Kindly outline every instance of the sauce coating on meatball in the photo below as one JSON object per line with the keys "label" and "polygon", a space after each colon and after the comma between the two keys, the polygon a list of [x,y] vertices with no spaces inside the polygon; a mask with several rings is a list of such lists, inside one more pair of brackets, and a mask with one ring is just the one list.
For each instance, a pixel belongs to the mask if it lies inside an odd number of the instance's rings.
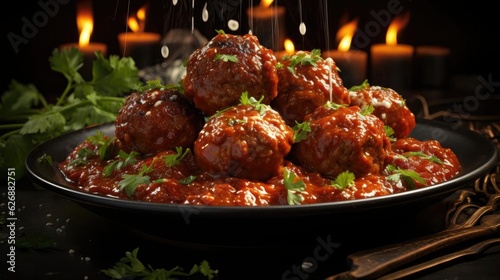
{"label": "sauce coating on meatball", "polygon": [[294,55],[279,61],[283,65],[278,68],[278,75],[279,79],[278,88],[278,96],[271,102],[271,106],[280,113],[288,125],[293,126],[298,122],[302,122],[305,116],[313,111],[317,107],[321,106],[328,101],[339,104],[350,104],[349,92],[344,86],[338,72],[337,66],[333,60],[323,60],[320,53],[313,51],[299,51]]}
{"label": "sauce coating on meatball", "polygon": [[115,135],[122,145],[122,149],[128,152],[132,151],[136,151],[143,154],[148,154],[171,149],[178,147],[192,147],[195,140],[204,123],[204,118],[200,111],[198,110],[184,98],[179,91],[172,89],[166,89],[162,90],[156,89],[151,91],[139,92],[135,92],[128,96],[124,105],[119,112],[115,121]]}
{"label": "sauce coating on meatball", "polygon": [[394,137],[399,139],[408,137],[416,125],[414,114],[411,111],[406,105],[404,98],[391,88],[386,88],[378,86],[367,86],[357,90],[350,91],[351,105],[355,105],[362,108],[371,105],[374,109],[373,114],[380,118],[383,122],[394,130]]}
{"label": "sauce coating on meatball", "polygon": [[193,101],[196,107],[200,109],[205,115],[209,116],[225,108],[238,104],[242,93],[247,92],[249,96],[259,99],[263,97],[262,103],[268,104],[276,97],[277,93],[278,78],[276,68],[277,61],[271,50],[266,48],[260,44],[256,36],[248,34],[242,36],[229,34],[219,34],[202,47],[195,51],[188,60],[186,67],[186,74],[183,80],[185,95]]}
{"label": "sauce coating on meatball", "polygon": [[265,180],[275,174],[283,163],[284,158],[289,152],[293,143],[293,130],[287,126],[279,114],[268,106],[263,110],[259,110],[252,105],[238,104],[213,116],[205,125],[194,145],[194,152],[202,169],[215,175],[224,176],[231,176],[256,180]]}
{"label": "sauce coating on meatball", "polygon": [[293,149],[293,155],[299,164],[330,178],[334,178],[344,171],[353,172],[357,178],[370,174],[378,174],[383,168],[386,151],[390,146],[390,141],[385,132],[384,125],[382,121],[372,114],[363,114],[360,108],[356,106],[333,108],[329,106],[319,106],[313,112],[305,117],[305,121],[310,123],[311,131],[306,138],[295,145]]}

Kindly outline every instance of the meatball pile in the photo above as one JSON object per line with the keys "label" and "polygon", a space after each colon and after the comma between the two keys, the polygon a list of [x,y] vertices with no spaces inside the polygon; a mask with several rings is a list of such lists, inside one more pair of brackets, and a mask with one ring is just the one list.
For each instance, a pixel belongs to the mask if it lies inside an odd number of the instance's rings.
{"label": "meatball pile", "polygon": [[[419,182],[420,186],[450,179],[458,172],[459,163],[452,151],[443,149],[437,142],[423,142],[408,137],[416,124],[414,116],[398,93],[391,89],[365,83],[348,90],[343,84],[334,60],[321,58],[319,50],[301,51],[278,61],[271,50],[261,46],[256,36],[248,34],[244,35],[218,34],[205,45],[194,52],[186,62],[186,73],[179,83],[181,87],[162,87],[133,93],[128,97],[115,122],[117,140],[121,149],[127,152],[135,151],[143,155],[174,154],[182,150],[189,160],[189,170],[196,170],[190,190],[173,177],[164,179],[158,170],[149,174],[173,185],[151,185],[140,188],[143,196],[154,197],[146,190],[156,190],[155,195],[163,201],[178,201],[182,203],[201,203],[223,205],[242,204],[281,204],[287,201],[287,193],[303,191],[288,203],[311,203],[382,195],[403,191],[407,181],[391,181],[395,176],[390,172],[406,169],[417,169],[428,162],[430,157],[437,157],[447,163],[451,163],[441,177],[432,177],[442,167],[435,161]],[[353,174],[355,188],[337,190],[333,182],[347,172]],[[154,160],[155,166],[160,164],[167,174],[172,173],[186,175],[186,172],[170,171],[168,163]],[[229,201],[230,196],[238,197],[238,203]],[[218,197],[224,197],[223,201],[216,201]],[[421,151],[424,156],[414,151]]]}

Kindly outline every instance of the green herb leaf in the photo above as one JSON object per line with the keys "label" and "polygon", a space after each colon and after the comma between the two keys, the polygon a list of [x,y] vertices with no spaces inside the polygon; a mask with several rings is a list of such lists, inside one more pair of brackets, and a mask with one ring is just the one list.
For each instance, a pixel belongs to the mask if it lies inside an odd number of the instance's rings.
{"label": "green herb leaf", "polygon": [[324,105],[325,108],[328,108],[333,110],[337,110],[343,107],[347,107],[347,105],[345,104],[340,104],[334,103],[330,101],[327,101]]}
{"label": "green herb leaf", "polygon": [[112,268],[101,270],[105,275],[114,279],[133,279],[136,277],[141,277],[140,279],[176,280],[183,279],[188,279],[194,276],[203,276],[210,280],[214,279],[217,272],[211,269],[209,263],[204,259],[199,265],[195,264],[190,270],[189,272],[184,272],[183,267],[176,266],[169,270],[161,268],[159,269],[155,269],[149,265],[147,266],[142,263],[138,258],[138,252],[139,248],[135,248],[132,252],[126,252],[125,257],[121,258],[119,262],[116,262]]}
{"label": "green herb leaf", "polygon": [[331,185],[338,189],[344,189],[348,187],[350,187],[354,185],[355,177],[354,173],[351,172],[346,170],[339,174],[331,183]]}
{"label": "green herb leaf", "polygon": [[363,106],[363,108],[361,108],[360,114],[363,116],[365,116],[369,114],[372,114],[374,112],[374,108],[371,104],[367,106]]}
{"label": "green herb leaf", "polygon": [[179,183],[184,184],[182,185],[187,185],[193,182],[197,177],[198,176],[192,175],[189,176],[179,180]]}
{"label": "green herb leaf", "polygon": [[388,174],[387,179],[395,182],[404,181],[405,185],[412,189],[415,188],[415,181],[420,183],[424,185],[426,184],[426,182],[423,178],[422,179],[418,173],[412,170],[408,170],[402,169],[391,164],[390,164],[386,166],[386,171],[389,175]]}
{"label": "green herb leaf", "polygon": [[[25,174],[24,160],[31,148],[56,136],[88,126],[114,121],[125,100],[125,95],[140,85],[137,69],[134,62],[131,58],[121,58],[112,55],[107,59],[97,51],[92,67],[93,76],[91,81],[85,81],[78,72],[83,65],[83,54],[76,48],[62,50],[54,49],[49,59],[49,63],[52,70],[61,74],[67,79],[67,85],[63,92],[59,95],[55,104],[48,104],[36,87],[30,84],[24,85],[12,80],[9,89],[2,97],[0,107],[0,119],[2,123],[0,127],[4,131],[0,138],[0,167],[16,167],[16,174]],[[18,157],[22,159],[23,163],[17,164]],[[14,141],[22,144],[13,145]],[[5,174],[0,174],[1,178]]]}
{"label": "green herb leaf", "polygon": [[391,142],[393,142],[397,140],[394,136],[394,132],[393,128],[387,125],[384,125],[384,128],[386,136],[388,137]]}
{"label": "green herb leaf", "polygon": [[284,170],[284,183],[285,187],[287,190],[287,201],[289,205],[300,205],[304,198],[303,199],[302,193],[305,189],[305,183],[301,180],[296,180],[296,176],[294,172],[290,171],[287,167]]}
{"label": "green herb leaf", "polygon": [[440,160],[437,156],[433,155],[428,155],[426,154],[422,151],[413,151],[411,152],[407,152],[403,154],[403,156],[408,157],[413,156],[417,156],[423,159],[425,159],[435,163],[442,164],[443,164],[442,160]]}
{"label": "green herb leaf", "polygon": [[154,159],[148,167],[145,163],[142,165],[141,169],[138,174],[123,174],[122,176],[122,180],[119,182],[120,190],[121,191],[125,190],[126,193],[129,197],[133,195],[135,191],[138,186],[144,184],[148,184],[151,182],[149,176],[144,174],[151,172],[154,165],[155,160]]}
{"label": "green herb leaf", "polygon": [[367,79],[365,79],[361,85],[351,86],[353,87],[349,88],[349,91],[357,91],[369,88],[370,86],[370,84],[369,84]]}
{"label": "green herb leaf", "polygon": [[296,123],[292,128],[294,131],[294,143],[298,143],[307,138],[308,135],[311,131],[310,122],[309,122],[306,121],[301,123],[297,122]]}
{"label": "green herb leaf", "polygon": [[316,66],[318,61],[323,59],[321,56],[321,51],[318,49],[314,49],[308,53],[304,52],[300,52],[288,57],[285,58],[291,61],[290,62],[287,68],[293,75],[295,72],[295,68],[297,65],[306,66],[304,65],[312,66]]}
{"label": "green herb leaf", "polygon": [[183,153],[183,147],[176,147],[176,154],[172,154],[166,155],[164,157],[165,163],[169,168],[178,164],[191,152],[190,148],[187,148]]}
{"label": "green herb leaf", "polygon": [[262,97],[258,100],[257,100],[253,97],[249,97],[248,94],[248,92],[243,92],[240,98],[240,103],[244,105],[248,105],[253,106],[257,112],[258,110],[260,115],[262,115],[266,112],[265,111],[272,109],[268,105],[261,103],[264,98],[264,96],[260,96]]}
{"label": "green herb leaf", "polygon": [[220,54],[216,54],[214,60],[215,61],[222,60],[224,62],[238,62],[238,59],[236,55]]}
{"label": "green herb leaf", "polygon": [[226,35],[225,31],[221,29],[217,30],[216,29],[217,34],[222,35]]}

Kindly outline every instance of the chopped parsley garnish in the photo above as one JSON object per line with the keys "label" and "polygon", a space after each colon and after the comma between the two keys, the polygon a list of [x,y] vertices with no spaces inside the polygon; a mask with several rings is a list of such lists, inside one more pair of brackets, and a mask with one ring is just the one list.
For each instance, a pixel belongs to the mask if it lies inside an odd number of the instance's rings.
{"label": "chopped parsley garnish", "polygon": [[178,91],[183,94],[184,92],[183,84],[180,82],[176,84],[173,84],[163,85],[160,80],[148,80],[145,85],[140,86],[137,90],[137,92],[143,93],[144,92],[153,90],[158,89],[158,90],[173,89]]}
{"label": "chopped parsley garnish", "polygon": [[311,131],[310,122],[309,122],[306,121],[301,123],[297,122],[296,123],[292,128],[294,132],[294,143],[296,143],[300,142],[306,138],[307,138],[307,136]]}
{"label": "chopped parsley garnish", "polygon": [[40,163],[47,163],[48,165],[52,165],[53,160],[51,155],[47,155],[45,152],[43,155],[38,158],[37,157],[37,162]]}
{"label": "chopped parsley garnish", "polygon": [[391,127],[387,125],[384,125],[384,128],[386,136],[388,137],[391,142],[393,142],[397,140],[394,136],[394,129]]}
{"label": "chopped parsley garnish", "polygon": [[127,251],[124,258],[123,256],[112,268],[100,270],[105,275],[113,279],[156,279],[171,280],[178,279],[176,280],[185,279],[199,279],[199,277],[207,277],[204,279],[213,280],[218,271],[212,270],[208,262],[204,259],[200,264],[196,264],[187,272],[185,272],[182,267],[176,266],[172,269],[154,268],[150,265],[145,266],[137,257],[139,248],[135,248],[132,252]]}
{"label": "chopped parsley garnish", "polygon": [[423,178],[422,179],[418,173],[412,170],[406,170],[391,164],[390,164],[386,166],[386,171],[389,175],[388,174],[387,179],[395,182],[404,181],[405,185],[413,189],[415,188],[415,181],[420,183],[424,185],[426,184],[426,182]]}
{"label": "chopped parsley garnish", "polygon": [[335,179],[331,181],[331,186],[332,186],[338,189],[344,189],[349,187],[354,186],[355,175],[351,172],[346,170],[339,174]]}
{"label": "chopped parsley garnish", "polygon": [[69,162],[69,165],[76,166],[82,165],[86,163],[90,157],[96,156],[96,153],[92,150],[89,149],[85,147],[78,150],[76,158]]}
{"label": "chopped parsley garnish", "polygon": [[240,103],[244,105],[249,105],[254,107],[256,109],[255,110],[259,111],[259,114],[262,115],[268,110],[270,109],[270,106],[269,106],[265,104],[261,103],[264,98],[264,96],[260,96],[262,97],[258,100],[257,100],[253,97],[248,97],[248,92],[243,92],[240,98]]}
{"label": "chopped parsley garnish", "polygon": [[423,159],[425,159],[435,163],[442,164],[443,164],[442,160],[441,160],[437,157],[434,155],[427,155],[421,151],[413,151],[411,152],[407,152],[401,155],[405,156],[403,157],[417,156]]}
{"label": "chopped parsley garnish", "polygon": [[149,184],[150,182],[150,177],[144,174],[146,174],[152,171],[153,163],[154,165],[154,159],[153,162],[148,166],[145,164],[143,164],[141,169],[138,174],[123,174],[122,176],[122,180],[119,182],[120,190],[121,191],[125,190],[126,193],[129,197],[133,195],[136,189],[139,185],[145,184]]}
{"label": "chopped parsley garnish", "polygon": [[137,157],[139,153],[135,151],[133,151],[129,154],[121,150],[120,149],[118,156],[118,160],[116,160],[110,163],[106,166],[104,167],[103,172],[103,176],[107,177],[111,175],[115,170],[121,170],[122,167],[130,166],[136,163],[137,161]]}
{"label": "chopped parsley garnish", "polygon": [[169,167],[171,167],[177,165],[191,152],[190,148],[185,149],[183,153],[183,147],[176,147],[176,154],[172,154],[166,155],[164,157],[165,164]]}
{"label": "chopped parsley garnish", "polygon": [[334,109],[332,110],[337,110],[343,107],[347,107],[347,105],[345,104],[340,104],[334,103],[330,101],[327,101],[324,105],[325,108]]}
{"label": "chopped parsley garnish", "polygon": [[197,177],[198,176],[192,175],[189,176],[179,180],[179,183],[186,185],[187,185],[193,182]]}
{"label": "chopped parsley garnish", "polygon": [[242,124],[246,123],[247,120],[245,119],[239,119],[229,118],[227,122],[228,127],[229,126],[233,126],[238,124]]}
{"label": "chopped parsley garnish", "polygon": [[367,79],[365,79],[361,85],[351,86],[353,87],[349,88],[349,91],[357,91],[365,89],[371,86],[369,85],[371,84],[369,84]]}
{"label": "chopped parsley garnish", "polygon": [[99,157],[101,161],[109,157],[112,151],[112,150],[108,148],[110,147],[111,143],[115,141],[117,137],[109,137],[105,136],[102,132],[98,130],[92,135],[86,138],[92,144],[99,147],[98,150]]}
{"label": "chopped parsley garnish", "polygon": [[287,190],[287,201],[289,205],[300,205],[303,200],[302,192],[305,191],[305,183],[301,180],[296,180],[296,176],[294,172],[290,171],[287,167],[284,170],[284,183],[285,187]]}
{"label": "chopped parsley garnish", "polygon": [[365,116],[369,114],[373,113],[374,109],[374,108],[371,104],[367,106],[362,107],[360,113],[362,116]]}
{"label": "chopped parsley garnish", "polygon": [[238,59],[236,55],[220,54],[216,54],[214,60],[215,61],[222,60],[224,62],[238,62]]}
{"label": "chopped parsley garnish", "polygon": [[293,55],[288,57],[284,57],[284,59],[290,60],[290,62],[287,68],[293,75],[295,72],[295,67],[298,65],[304,66],[307,65],[311,66],[315,66],[317,65],[317,61],[324,60],[321,56],[321,51],[318,49],[314,49],[309,53],[303,52],[299,52]]}
{"label": "chopped parsley garnish", "polygon": [[226,35],[225,31],[221,29],[217,30],[214,31],[216,31],[218,35]]}

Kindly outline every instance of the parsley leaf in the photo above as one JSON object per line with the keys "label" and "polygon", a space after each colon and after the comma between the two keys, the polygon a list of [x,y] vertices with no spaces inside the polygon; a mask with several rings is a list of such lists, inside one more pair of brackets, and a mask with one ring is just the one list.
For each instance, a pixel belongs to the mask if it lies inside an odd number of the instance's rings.
{"label": "parsley leaf", "polygon": [[236,55],[220,54],[217,53],[215,56],[214,61],[222,60],[224,62],[238,62],[238,59]]}
{"label": "parsley leaf", "polygon": [[303,197],[301,193],[306,190],[305,189],[305,183],[301,180],[296,180],[296,176],[294,172],[290,171],[287,167],[284,170],[284,183],[285,187],[287,190],[287,201],[289,205],[300,205],[304,198]]}
{"label": "parsley leaf", "polygon": [[265,104],[261,103],[264,98],[264,96],[260,96],[262,97],[258,100],[257,100],[253,97],[248,97],[248,92],[243,92],[240,98],[240,103],[244,105],[249,105],[254,107],[256,109],[255,110],[259,111],[259,114],[262,115],[268,110],[270,109],[270,106],[269,106]]}
{"label": "parsley leaf", "polygon": [[390,164],[388,165],[387,165],[385,170],[388,174],[387,179],[395,182],[402,181],[410,188],[413,189],[415,188],[415,181],[420,183],[424,185],[426,184],[426,181],[422,178],[420,176],[416,171],[410,170],[402,169],[391,164]]}
{"label": "parsley leaf", "polygon": [[338,189],[344,189],[348,187],[350,187],[354,185],[355,176],[354,173],[351,172],[346,170],[339,174],[335,179],[336,180],[331,181],[331,185]]}
{"label": "parsley leaf", "polygon": [[296,123],[292,128],[294,132],[294,143],[296,143],[300,142],[306,138],[307,138],[307,136],[311,131],[310,122],[309,122],[306,121],[301,123],[297,122]]}
{"label": "parsley leaf", "polygon": [[149,184],[150,182],[150,177],[147,175],[143,175],[150,172],[151,172],[154,161],[150,164],[149,168],[147,165],[143,164],[141,169],[138,174],[124,174],[122,175],[122,179],[119,183],[120,188],[118,189],[121,191],[125,190],[126,193],[129,197],[133,195],[136,189],[139,185],[145,184]]}
{"label": "parsley leaf", "polygon": [[190,148],[187,148],[183,153],[183,148],[181,147],[176,147],[176,154],[172,154],[166,155],[164,156],[165,164],[169,167],[171,167],[177,165],[191,152]]}
{"label": "parsley leaf", "polygon": [[361,90],[366,89],[371,86],[369,85],[371,84],[369,84],[367,79],[365,79],[361,85],[351,86],[353,87],[349,88],[349,91],[357,91]]}
{"label": "parsley leaf", "polygon": [[13,167],[17,169],[16,177],[21,178],[26,174],[24,159],[33,147],[56,136],[88,126],[114,121],[120,109],[125,104],[125,96],[140,85],[138,71],[133,60],[127,57],[121,58],[112,54],[107,60],[101,53],[96,52],[92,67],[93,76],[91,81],[85,81],[78,71],[83,67],[83,54],[76,48],[60,50],[54,49],[49,59],[51,69],[63,75],[67,81],[67,85],[54,104],[47,103],[42,94],[32,84],[24,85],[12,80],[8,91],[2,96],[0,106],[0,129],[3,133],[0,137],[0,167]]}
{"label": "parsley leaf", "polygon": [[435,163],[442,164],[443,164],[442,160],[440,160],[437,156],[433,155],[428,155],[421,151],[415,151],[411,152],[407,152],[403,154],[403,156],[408,157],[413,156],[417,156],[423,159],[425,159]]}
{"label": "parsley leaf", "polygon": [[384,125],[384,128],[386,136],[388,137],[391,142],[393,142],[397,140],[394,136],[394,129],[391,127],[387,125]]}
{"label": "parsley leaf", "polygon": [[116,262],[112,268],[100,270],[105,275],[114,279],[133,279],[136,277],[142,277],[139,279],[161,279],[166,280],[183,279],[181,277],[185,277],[185,279],[194,276],[203,276],[210,280],[214,279],[217,272],[211,269],[209,264],[205,259],[199,264],[192,265],[194,266],[186,273],[181,267],[177,266],[169,270],[161,268],[154,269],[151,265],[145,266],[138,258],[138,252],[139,248],[135,248],[132,252],[126,251],[125,257],[121,258],[119,262]]}
{"label": "parsley leaf", "polygon": [[369,104],[371,105],[365,106],[362,107],[364,108],[361,108],[360,114],[363,116],[365,116],[369,114],[373,113],[374,109],[373,105]]}
{"label": "parsley leaf", "polygon": [[304,52],[298,52],[291,56],[285,58],[291,61],[290,62],[287,68],[293,75],[295,72],[295,67],[299,65],[304,66],[306,65],[311,66],[316,66],[318,61],[323,59],[321,56],[321,51],[318,49],[314,49],[309,52],[310,53]]}
{"label": "parsley leaf", "polygon": [[337,110],[343,107],[347,107],[347,105],[345,104],[340,104],[334,103],[330,101],[327,101],[324,105],[324,107],[334,110]]}

